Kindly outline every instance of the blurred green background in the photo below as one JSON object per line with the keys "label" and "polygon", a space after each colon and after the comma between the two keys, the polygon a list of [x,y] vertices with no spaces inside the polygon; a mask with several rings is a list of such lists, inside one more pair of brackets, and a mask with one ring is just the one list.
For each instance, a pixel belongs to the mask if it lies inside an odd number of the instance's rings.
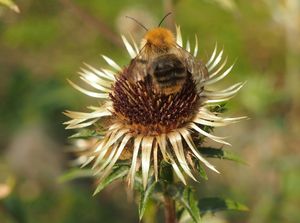
{"label": "blurred green background", "polygon": [[[72,132],[66,131],[61,123],[68,119],[61,114],[64,109],[82,110],[84,106],[97,103],[68,86],[67,78],[78,81],[77,72],[84,61],[96,67],[105,66],[104,61],[100,59],[101,54],[108,55],[124,66],[129,62],[129,58],[121,42],[120,33],[132,33],[136,40],[140,39],[144,31],[132,21],[125,18],[126,15],[133,17],[148,27],[154,27],[167,12],[172,11],[172,16],[166,20],[165,25],[173,29],[175,23],[181,25],[184,39],[190,38],[193,44],[194,33],[198,34],[201,59],[207,60],[217,42],[232,63],[237,59],[233,72],[223,81],[222,86],[247,80],[247,84],[241,91],[228,105],[229,111],[227,115],[247,115],[251,119],[229,127],[216,130],[218,135],[230,135],[231,149],[245,159],[248,165],[241,165],[227,161],[210,160],[222,171],[221,176],[209,172],[209,180],[200,182],[197,186],[200,196],[219,196],[236,200],[247,204],[251,211],[244,213],[221,213],[211,217],[207,217],[205,222],[226,223],[267,223],[300,223],[300,152],[299,148],[300,142],[300,4],[300,0],[173,0],[136,1],[130,0],[115,1],[103,0],[15,0],[21,12],[18,14],[5,7],[0,6],[0,170],[0,223],[24,222],[37,223],[59,222],[63,223],[124,222],[138,222],[137,207],[123,184],[114,184],[106,189],[98,196],[92,197],[94,182],[90,179],[83,179],[65,183],[58,182],[58,178],[70,168],[71,155],[65,152],[71,145],[67,138]],[[157,222],[152,217],[154,210],[154,205],[146,215],[144,223]]]}

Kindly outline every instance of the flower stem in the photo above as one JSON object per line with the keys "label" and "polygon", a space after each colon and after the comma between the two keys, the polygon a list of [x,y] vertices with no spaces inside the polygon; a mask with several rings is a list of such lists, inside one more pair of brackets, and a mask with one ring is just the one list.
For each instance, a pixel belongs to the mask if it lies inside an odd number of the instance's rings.
{"label": "flower stem", "polygon": [[162,169],[163,170],[161,176],[162,174],[163,179],[165,179],[166,185],[165,183],[164,194],[164,209],[165,223],[177,223],[176,215],[176,211],[175,202],[171,195],[170,187],[174,184],[174,180],[173,171],[172,167],[168,164],[169,165],[165,165]]}
{"label": "flower stem", "polygon": [[165,207],[164,211],[165,219],[165,223],[175,223],[177,222],[176,217],[175,203],[173,199],[169,196],[166,193],[164,196],[164,203]]}

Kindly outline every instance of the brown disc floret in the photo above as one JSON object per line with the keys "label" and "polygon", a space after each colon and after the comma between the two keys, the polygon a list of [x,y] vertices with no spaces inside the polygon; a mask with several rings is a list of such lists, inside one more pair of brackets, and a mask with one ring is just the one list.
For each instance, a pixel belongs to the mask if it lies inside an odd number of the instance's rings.
{"label": "brown disc floret", "polygon": [[149,135],[154,135],[168,132],[183,125],[192,118],[199,105],[199,97],[197,93],[195,83],[189,75],[179,92],[167,95],[157,92],[152,88],[150,83],[144,80],[138,81],[135,83],[130,82],[124,75],[121,75],[114,85],[113,91],[110,95],[113,102],[113,106],[115,114],[126,125],[135,133],[141,133]]}

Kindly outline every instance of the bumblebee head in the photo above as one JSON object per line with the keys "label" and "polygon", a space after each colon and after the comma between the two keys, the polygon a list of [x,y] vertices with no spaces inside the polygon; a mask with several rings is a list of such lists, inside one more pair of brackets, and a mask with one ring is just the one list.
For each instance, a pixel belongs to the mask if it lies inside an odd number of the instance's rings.
{"label": "bumblebee head", "polygon": [[151,49],[164,50],[168,49],[172,47],[176,44],[175,38],[172,32],[166,28],[158,27],[147,31],[147,32],[144,37],[144,41],[142,42],[147,48],[150,47]]}
{"label": "bumblebee head", "polygon": [[155,52],[164,52],[173,47],[176,45],[175,37],[171,31],[165,28],[160,27],[161,23],[172,13],[167,13],[163,18],[158,25],[158,27],[153,29],[149,30],[142,24],[134,18],[127,16],[126,17],[133,20],[143,28],[147,31],[142,41],[141,42],[141,48],[145,48],[145,49],[148,53]]}

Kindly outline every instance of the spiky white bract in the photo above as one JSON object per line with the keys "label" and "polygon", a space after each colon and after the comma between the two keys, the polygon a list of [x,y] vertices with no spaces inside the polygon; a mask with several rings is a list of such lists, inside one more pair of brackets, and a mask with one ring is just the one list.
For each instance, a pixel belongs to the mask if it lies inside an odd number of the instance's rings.
{"label": "spiky white bract", "polygon": [[[216,45],[212,54],[206,65],[209,75],[207,79],[201,80],[198,84],[205,89],[199,95],[203,102],[192,119],[185,123],[182,127],[173,129],[166,133],[156,134],[146,134],[134,133],[122,120],[115,116],[113,104],[109,96],[112,91],[114,84],[122,70],[120,66],[110,58],[106,56],[101,56],[112,69],[98,69],[86,64],[79,73],[82,80],[91,86],[95,90],[89,90],[82,88],[70,81],[72,86],[83,93],[89,96],[101,99],[102,105],[90,107],[91,112],[82,112],[66,111],[64,114],[72,119],[64,123],[67,129],[73,129],[84,128],[92,125],[99,121],[104,117],[113,120],[112,125],[107,128],[104,137],[100,139],[93,149],[90,158],[85,161],[85,165],[93,161],[93,166],[95,173],[100,174],[100,180],[105,179],[126,149],[131,152],[131,166],[127,178],[128,182],[132,187],[136,173],[140,168],[142,172],[142,182],[145,188],[150,174],[154,173],[155,179],[159,179],[158,167],[159,163],[159,154],[162,159],[171,164],[178,178],[186,185],[186,181],[183,172],[195,181],[196,179],[192,173],[191,166],[193,166],[192,159],[188,158],[187,153],[192,154],[193,157],[199,160],[210,169],[218,173],[218,170],[203,157],[197,148],[192,137],[192,133],[196,133],[222,144],[230,145],[224,138],[213,135],[203,129],[203,126],[218,127],[226,126],[238,121],[246,117],[230,118],[221,117],[218,113],[210,111],[211,104],[227,101],[235,95],[242,87],[245,83],[237,83],[223,90],[217,91],[210,90],[206,87],[213,84],[228,76],[233,67],[233,65],[226,68],[227,57],[222,63],[223,53],[222,49],[219,53]],[[188,40],[184,47],[181,34],[180,27],[176,25],[176,42],[179,48],[184,48],[195,57],[198,55],[198,40],[196,35],[193,50]],[[130,57],[135,58],[139,53],[140,49],[131,36],[129,42],[124,35],[122,39]]]}

